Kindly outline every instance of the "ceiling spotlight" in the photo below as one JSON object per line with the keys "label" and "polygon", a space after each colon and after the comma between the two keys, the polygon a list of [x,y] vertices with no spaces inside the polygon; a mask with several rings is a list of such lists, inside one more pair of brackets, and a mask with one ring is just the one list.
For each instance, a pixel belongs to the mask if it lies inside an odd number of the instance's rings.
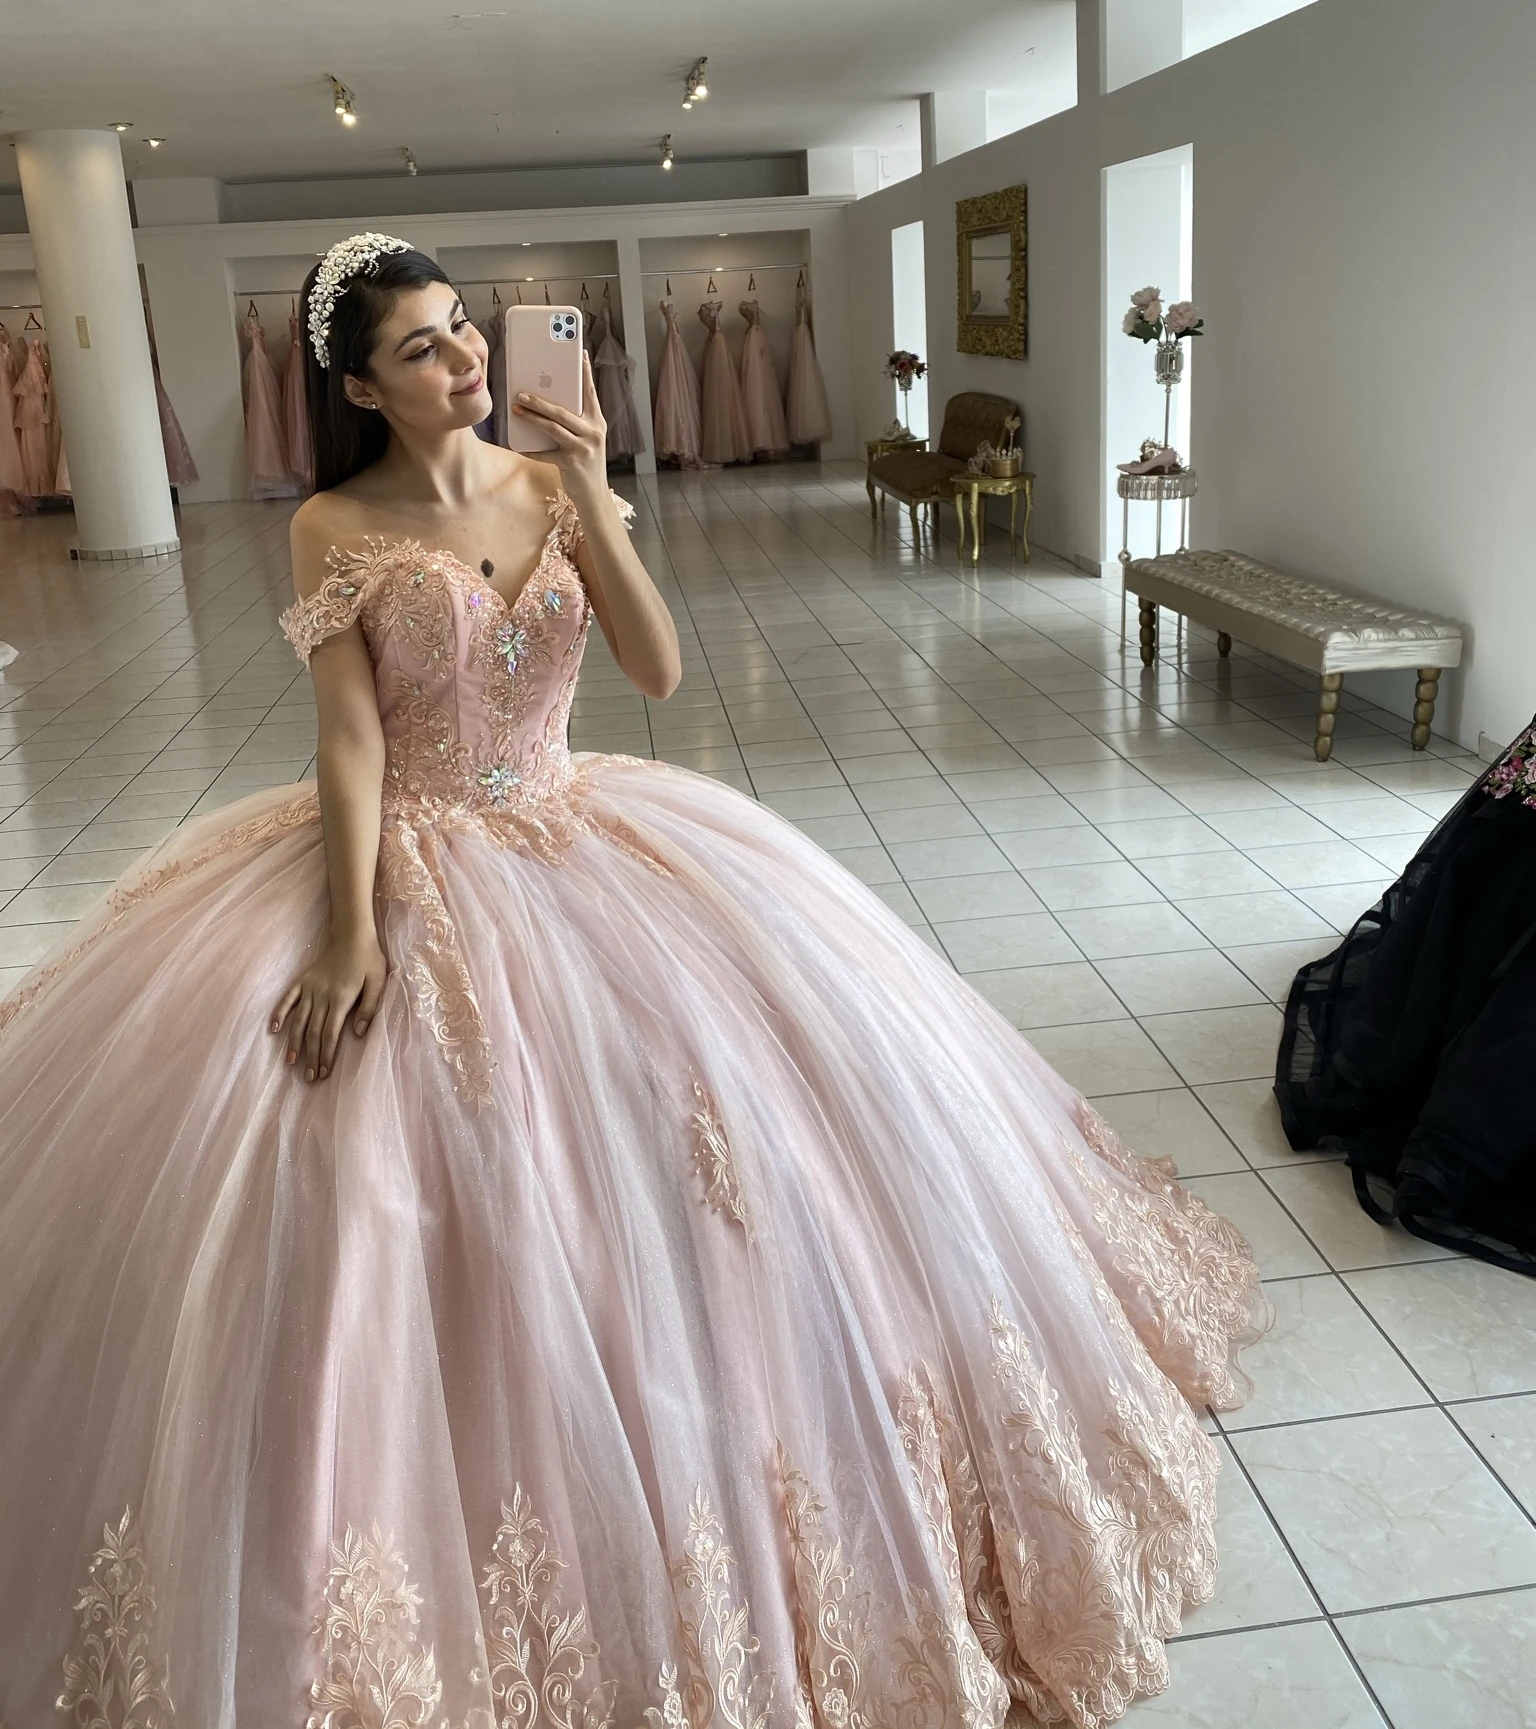
{"label": "ceiling spotlight", "polygon": [[333,88],[333,110],[343,124],[350,127],[357,123],[357,115],[354,95],[348,88],[333,76],[328,76]]}
{"label": "ceiling spotlight", "polygon": [[709,93],[706,77],[707,57],[700,57],[688,74],[685,86],[686,90],[685,107],[690,107],[693,103],[707,99]]}
{"label": "ceiling spotlight", "polygon": [[661,154],[661,167],[665,170],[672,170],[674,160],[670,133],[661,140],[660,148]]}
{"label": "ceiling spotlight", "polygon": [[416,176],[418,172],[418,166],[412,150],[408,147],[401,147],[406,173],[410,176]]}
{"label": "ceiling spotlight", "polygon": [[111,130],[120,134],[128,132],[134,123],[128,122],[119,122],[117,123],[111,123]]}
{"label": "ceiling spotlight", "polygon": [[525,241],[520,244],[525,247],[531,247],[532,242]]}
{"label": "ceiling spotlight", "polygon": [[145,137],[144,142],[152,149],[157,149],[167,141],[162,137]]}

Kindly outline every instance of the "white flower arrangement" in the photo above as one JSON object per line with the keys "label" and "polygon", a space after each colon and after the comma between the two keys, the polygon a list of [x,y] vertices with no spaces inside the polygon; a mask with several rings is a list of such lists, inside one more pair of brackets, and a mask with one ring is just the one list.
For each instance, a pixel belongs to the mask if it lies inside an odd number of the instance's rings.
{"label": "white flower arrangement", "polygon": [[1204,319],[1192,301],[1176,302],[1164,308],[1160,288],[1148,287],[1131,294],[1131,305],[1122,322],[1123,333],[1146,342],[1174,342],[1203,334]]}

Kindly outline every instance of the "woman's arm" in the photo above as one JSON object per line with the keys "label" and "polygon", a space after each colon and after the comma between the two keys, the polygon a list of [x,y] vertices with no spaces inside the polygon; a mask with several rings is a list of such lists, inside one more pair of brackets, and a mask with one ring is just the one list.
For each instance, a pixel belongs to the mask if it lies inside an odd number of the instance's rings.
{"label": "woman's arm", "polygon": [[642,693],[660,701],[672,695],[681,680],[680,650],[675,625],[664,600],[633,547],[630,536],[614,508],[607,479],[605,455],[606,426],[597,397],[589,357],[583,353],[585,415],[578,416],[538,396],[522,396],[513,405],[514,412],[542,424],[560,446],[546,457],[559,468],[564,489],[578,510],[584,538],[575,555],[599,624],[621,670]]}
{"label": "woman's arm", "polygon": [[[380,833],[385,748],[371,663],[360,626],[356,623],[316,645],[309,661],[318,715],[317,781],[330,899],[327,945],[318,959],[290,984],[273,1011],[272,1032],[278,1032],[290,1017],[287,1061],[294,1065],[302,1052],[306,1080],[324,1079],[331,1070],[345,1017],[356,1004],[355,1031],[361,1037],[375,1013],[388,969],[375,926],[373,899]],[[302,599],[315,592],[328,575],[324,555],[334,541],[324,506],[316,499],[295,514],[290,535],[295,590]]]}

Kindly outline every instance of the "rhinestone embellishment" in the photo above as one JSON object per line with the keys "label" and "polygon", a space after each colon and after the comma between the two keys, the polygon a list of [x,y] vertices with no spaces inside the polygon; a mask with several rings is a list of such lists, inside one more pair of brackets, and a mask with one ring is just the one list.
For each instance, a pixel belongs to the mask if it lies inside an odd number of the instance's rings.
{"label": "rhinestone embellishment", "polygon": [[417,569],[412,574],[410,579],[413,585],[420,586],[424,584],[426,579],[426,571],[423,569]]}
{"label": "rhinestone embellishment", "polygon": [[503,660],[509,673],[515,672],[521,658],[527,649],[528,643],[527,633],[523,628],[509,622],[498,627],[495,633],[495,651]]}
{"label": "rhinestone embellishment", "polygon": [[482,770],[478,777],[479,783],[486,788],[492,803],[500,806],[521,782],[522,776],[508,764],[496,763]]}
{"label": "rhinestone embellishment", "polygon": [[555,613],[560,613],[563,609],[563,597],[555,590],[547,588],[544,592],[544,599],[546,610]]}

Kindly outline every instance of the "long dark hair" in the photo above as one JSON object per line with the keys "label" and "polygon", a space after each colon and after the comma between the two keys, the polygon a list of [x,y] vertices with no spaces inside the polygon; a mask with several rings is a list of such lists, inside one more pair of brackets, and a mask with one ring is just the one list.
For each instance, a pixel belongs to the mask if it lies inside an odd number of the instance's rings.
{"label": "long dark hair", "polygon": [[310,300],[320,266],[316,265],[307,276],[302,289],[300,333],[304,342],[306,391],[317,491],[330,489],[365,469],[384,455],[390,431],[380,412],[359,408],[346,399],[343,381],[348,374],[367,377],[380,324],[389,316],[397,293],[435,283],[453,286],[437,261],[417,250],[381,254],[373,274],[351,277],[330,312],[329,367],[320,367],[309,336]]}

